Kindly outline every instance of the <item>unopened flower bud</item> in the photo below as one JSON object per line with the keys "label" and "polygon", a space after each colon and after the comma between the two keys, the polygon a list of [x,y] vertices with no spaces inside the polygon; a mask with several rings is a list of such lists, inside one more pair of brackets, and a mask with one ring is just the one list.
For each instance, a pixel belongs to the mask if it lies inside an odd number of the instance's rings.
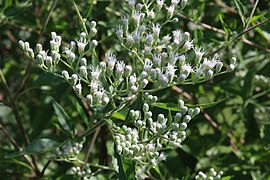
{"label": "unopened flower bud", "polygon": [[97,32],[97,29],[94,27],[93,26],[90,30],[89,35],[91,37],[95,36]]}
{"label": "unopened flower bud", "polygon": [[137,3],[136,6],[136,10],[140,11],[144,6],[142,3]]}
{"label": "unopened flower bud", "polygon": [[217,62],[216,65],[216,73],[220,72],[223,66],[223,63],[221,62]]}
{"label": "unopened flower bud", "polygon": [[55,40],[51,40],[50,43],[50,47],[52,51],[57,51],[58,52],[59,51],[59,47],[57,42]]}
{"label": "unopened flower bud", "polygon": [[143,111],[145,112],[149,111],[149,105],[146,103],[144,103],[143,106]]}
{"label": "unopened flower bud", "polygon": [[75,41],[71,41],[69,47],[70,51],[74,53],[76,49],[76,42]]}
{"label": "unopened flower bud", "polygon": [[131,89],[132,94],[136,94],[138,92],[138,88],[134,85],[132,85],[130,91]]}
{"label": "unopened flower bud", "polygon": [[76,84],[78,80],[78,76],[76,74],[72,74],[71,78],[71,82],[72,86],[76,86],[74,85]]}
{"label": "unopened flower bud", "polygon": [[179,101],[178,99],[178,105],[179,109],[182,109],[184,106],[184,101],[180,99]]}
{"label": "unopened flower bud", "polygon": [[51,56],[47,56],[46,60],[45,61],[46,65],[50,70],[52,66],[52,57]]}
{"label": "unopened flower bud", "polygon": [[74,89],[77,95],[80,96],[81,96],[82,90],[82,86],[80,82],[78,82],[80,83],[76,85]]}
{"label": "unopened flower bud", "polygon": [[29,42],[25,42],[24,45],[24,51],[27,52],[30,47],[30,46]]}
{"label": "unopened flower bud", "polygon": [[106,70],[106,62],[102,61],[101,60],[100,65],[101,70]]}
{"label": "unopened flower bud", "polygon": [[80,73],[84,76],[82,77],[87,77],[88,74],[86,66],[81,66],[80,69]]}
{"label": "unopened flower bud", "polygon": [[87,62],[86,58],[82,58],[80,61],[80,64],[83,66],[87,66]]}
{"label": "unopened flower bud", "polygon": [[19,40],[18,45],[19,43],[19,47],[23,50],[25,49],[25,43],[21,40]]}
{"label": "unopened flower bud", "polygon": [[86,97],[87,101],[91,107],[93,104],[93,96],[90,94],[89,93]]}
{"label": "unopened flower bud", "polygon": [[40,67],[42,67],[44,64],[44,59],[42,55],[40,54],[39,53],[36,57],[37,62]]}
{"label": "unopened flower bud", "polygon": [[208,80],[212,78],[214,73],[212,70],[208,70],[205,75],[205,79]]}
{"label": "unopened flower bud", "polygon": [[67,53],[67,60],[70,64],[74,62],[76,57],[75,53],[71,52]]}
{"label": "unopened flower bud", "polygon": [[181,74],[178,78],[178,82],[183,82],[187,77],[187,75],[183,74]]}
{"label": "unopened flower bud", "polygon": [[90,49],[92,50],[96,48],[98,44],[99,43],[95,40],[92,40],[90,44]]}
{"label": "unopened flower bud", "polygon": [[159,124],[160,123],[164,123],[165,117],[163,114],[159,114],[157,119],[158,119]]}
{"label": "unopened flower bud", "polygon": [[180,122],[181,118],[182,118],[182,114],[180,113],[176,113],[175,117],[175,121],[178,122]]}
{"label": "unopened flower bud", "polygon": [[34,52],[32,48],[28,48],[27,53],[30,58],[34,58]]}
{"label": "unopened flower bud", "polygon": [[149,111],[145,113],[145,119],[148,119],[152,117],[152,113],[153,112]]}
{"label": "unopened flower bud", "polygon": [[194,110],[193,116],[194,115],[195,116],[199,114],[200,112],[200,108],[198,107],[197,106]]}
{"label": "unopened flower bud", "polygon": [[36,51],[37,55],[40,51],[42,51],[43,48],[41,44],[38,43],[36,46]]}
{"label": "unopened flower bud", "polygon": [[132,66],[128,65],[126,65],[125,68],[124,73],[125,77],[129,77],[131,75],[132,71]]}
{"label": "unopened flower bud", "polygon": [[180,130],[182,131],[186,130],[187,126],[187,123],[184,122],[180,124]]}
{"label": "unopened flower bud", "polygon": [[146,87],[148,83],[148,80],[147,79],[143,79],[140,84],[140,88],[142,88],[142,89]]}
{"label": "unopened flower bud", "polygon": [[183,119],[183,122],[187,123],[192,119],[190,115],[185,115]]}
{"label": "unopened flower bud", "polygon": [[184,106],[179,110],[181,110],[181,114],[185,114],[188,110],[189,109],[185,106]]}
{"label": "unopened flower bud", "polygon": [[52,51],[51,55],[52,53],[52,58],[54,62],[54,64],[58,64],[58,63],[60,60],[61,59],[61,55],[56,51]]}
{"label": "unopened flower bud", "polygon": [[109,97],[105,96],[103,96],[102,101],[103,106],[104,105],[108,104],[110,100]]}
{"label": "unopened flower bud", "polygon": [[63,72],[62,70],[62,75],[65,80],[69,80],[69,74],[65,69]]}

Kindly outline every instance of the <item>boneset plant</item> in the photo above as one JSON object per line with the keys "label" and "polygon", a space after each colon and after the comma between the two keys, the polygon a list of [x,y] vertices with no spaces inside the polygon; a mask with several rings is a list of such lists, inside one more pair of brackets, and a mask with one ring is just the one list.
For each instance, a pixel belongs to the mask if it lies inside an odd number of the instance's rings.
{"label": "boneset plant", "polygon": [[[186,130],[190,121],[200,113],[200,107],[188,107],[181,98],[176,102],[175,111],[167,110],[167,113],[156,113],[151,110],[160,106],[159,97],[155,96],[155,92],[176,85],[194,84],[207,81],[218,75],[232,71],[236,65],[236,58],[231,58],[229,65],[221,61],[217,56],[205,58],[203,49],[194,45],[189,33],[181,30],[168,28],[171,24],[179,22],[175,14],[186,6],[187,0],[173,0],[167,5],[163,0],[152,1],[144,0],[138,3],[134,0],[129,0],[124,6],[122,14],[122,24],[116,27],[115,33],[122,48],[121,52],[128,52],[129,56],[123,60],[117,59],[117,53],[112,50],[106,51],[104,60],[98,59],[95,48],[99,45],[95,38],[97,25],[95,21],[90,22],[90,27],[85,26],[86,21],[82,21],[85,28],[80,34],[77,40],[71,41],[67,47],[62,45],[62,37],[55,32],[51,32],[50,49],[44,49],[42,44],[37,44],[33,49],[28,42],[19,41],[19,45],[28,58],[33,61],[43,70],[64,79],[73,89],[79,99],[91,109],[91,115],[87,127],[83,133],[78,133],[70,128],[64,129],[72,131],[64,142],[60,142],[49,151],[51,160],[66,161],[76,164],[68,172],[84,179],[90,179],[93,173],[89,164],[80,160],[80,153],[84,145],[84,137],[91,135],[94,130],[102,125],[106,125],[114,142],[114,155],[113,162],[116,161],[112,170],[116,172],[118,178],[130,178],[126,169],[134,166],[135,175],[137,179],[149,178],[150,169],[157,167],[161,161],[165,161],[167,157],[166,149],[180,148],[187,137]],[[195,179],[219,179],[222,174],[211,168],[209,176],[201,172],[197,175]],[[121,122],[117,121],[117,114],[121,114],[125,108],[127,112]],[[123,160],[131,160],[130,167],[124,167]],[[56,108],[59,103],[55,103]]]}

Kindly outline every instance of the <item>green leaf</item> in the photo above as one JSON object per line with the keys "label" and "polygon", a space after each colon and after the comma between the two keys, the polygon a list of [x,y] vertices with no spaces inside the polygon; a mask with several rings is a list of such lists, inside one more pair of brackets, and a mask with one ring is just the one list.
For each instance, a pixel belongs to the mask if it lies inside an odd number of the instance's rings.
{"label": "green leaf", "polygon": [[126,176],[128,180],[135,180],[135,162],[132,160],[125,160],[123,161],[125,172],[126,172]]}
{"label": "green leaf", "polygon": [[243,27],[245,27],[245,22],[244,11],[244,7],[240,0],[234,0],[234,2],[237,8],[237,10],[243,24]]}
{"label": "green leaf", "polygon": [[117,160],[117,164],[119,168],[119,171],[117,175],[118,177],[118,179],[123,180],[127,180],[127,177],[125,173],[121,157],[117,151],[116,148],[115,144],[114,147],[114,153]]}
{"label": "green leaf", "polygon": [[219,14],[219,18],[223,28],[226,34],[225,39],[226,43],[228,44],[230,40],[231,35],[231,31],[227,24],[225,23],[223,19],[221,14]]}
{"label": "green leaf", "polygon": [[44,153],[49,152],[56,149],[57,148],[59,144],[58,142],[51,139],[43,138],[44,139],[40,139],[32,143],[25,147],[22,151],[13,153],[5,156],[7,158],[12,158],[25,155],[32,154]]}
{"label": "green leaf", "polygon": [[[173,111],[180,111],[180,110],[177,104],[171,103],[153,103],[152,105],[159,108],[168,110]],[[226,100],[229,97],[224,97],[226,98],[220,99],[220,100],[208,103],[198,104],[194,105],[190,104],[185,104],[186,106],[191,108],[200,107],[205,109],[216,105]]]}
{"label": "green leaf", "polygon": [[70,118],[69,117],[65,111],[59,103],[58,103],[52,98],[53,107],[58,119],[58,121],[61,126],[61,130],[66,133],[72,136],[72,130],[68,122],[70,121]]}
{"label": "green leaf", "polygon": [[128,110],[128,108],[124,108],[120,111],[118,111],[112,114],[112,117],[117,119],[125,121],[123,120],[125,120],[128,113],[129,108]]}

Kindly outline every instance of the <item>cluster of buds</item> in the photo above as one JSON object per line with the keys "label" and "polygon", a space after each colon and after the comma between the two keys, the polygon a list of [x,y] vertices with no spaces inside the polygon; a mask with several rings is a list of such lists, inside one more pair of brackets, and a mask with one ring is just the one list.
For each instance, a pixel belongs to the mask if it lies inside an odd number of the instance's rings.
{"label": "cluster of buds", "polygon": [[143,95],[143,101],[145,102],[142,107],[142,111],[140,110],[130,110],[130,117],[134,123],[136,127],[134,128],[128,127],[125,125],[121,127],[116,128],[116,133],[115,137],[116,149],[123,157],[131,159],[137,160],[138,164],[141,162],[148,164],[148,168],[156,166],[158,162],[166,159],[166,155],[161,151],[163,147],[169,147],[174,148],[181,147],[182,142],[186,139],[186,132],[187,126],[191,119],[200,113],[200,108],[189,108],[185,105],[183,100],[179,100],[178,105],[180,111],[172,117],[167,117],[163,114],[158,114],[156,118],[153,117],[153,114],[150,110],[151,103],[156,103],[157,97],[149,94],[148,92]]}
{"label": "cluster of buds", "polygon": [[222,174],[223,176],[223,171],[218,171],[220,172],[215,171],[214,167],[213,169],[212,167],[208,173],[205,173],[201,171],[196,175],[195,179],[198,180],[216,180],[221,179]]}
{"label": "cluster of buds", "polygon": [[270,78],[266,76],[262,75],[255,75],[254,79],[254,83],[256,86],[256,90],[264,89],[265,88],[269,88],[270,86]]}
{"label": "cluster of buds", "polygon": [[60,159],[69,159],[76,158],[79,154],[81,150],[83,147],[83,142],[79,142],[69,141],[62,146],[57,148],[55,154],[56,157]]}
{"label": "cluster of buds", "polygon": [[91,176],[92,176],[92,172],[90,168],[89,164],[85,164],[82,168],[81,166],[72,167],[70,171],[70,174],[72,174],[83,180],[90,180]]}
{"label": "cluster of buds", "polygon": [[49,54],[48,56],[48,51],[45,51],[42,46],[41,44],[37,44],[34,52],[32,48],[31,49],[28,42],[24,42],[21,40],[19,41],[19,45],[25,53],[30,59],[35,60],[38,65],[42,68],[48,71],[53,72],[55,68],[55,67],[59,62],[61,58],[59,51],[61,44],[62,39],[60,35],[59,37],[55,32],[52,32],[51,35],[52,39],[50,41],[50,49]]}

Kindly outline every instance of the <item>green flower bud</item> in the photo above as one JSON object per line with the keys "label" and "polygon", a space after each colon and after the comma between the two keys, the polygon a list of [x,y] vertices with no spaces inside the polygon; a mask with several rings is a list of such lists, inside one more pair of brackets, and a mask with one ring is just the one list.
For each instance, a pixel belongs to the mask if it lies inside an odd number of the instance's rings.
{"label": "green flower bud", "polygon": [[149,105],[146,103],[144,103],[143,106],[143,111],[145,112],[149,111]]}
{"label": "green flower bud", "polygon": [[188,123],[189,123],[191,119],[192,119],[190,115],[185,115],[183,119],[183,122]]}
{"label": "green flower bud", "polygon": [[62,75],[64,79],[68,81],[69,79],[69,74],[65,69],[63,72],[62,70]]}
{"label": "green flower bud", "polygon": [[186,130],[187,126],[187,123],[184,122],[180,124],[180,130],[182,131]]}

